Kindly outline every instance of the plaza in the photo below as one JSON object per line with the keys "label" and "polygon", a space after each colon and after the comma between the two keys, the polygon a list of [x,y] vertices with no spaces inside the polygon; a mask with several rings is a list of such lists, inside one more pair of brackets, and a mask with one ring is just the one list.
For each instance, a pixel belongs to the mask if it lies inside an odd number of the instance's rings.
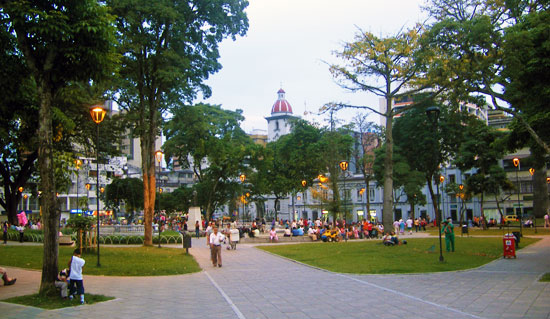
{"label": "plaza", "polygon": [[[235,318],[406,318],[550,318],[550,283],[537,282],[541,275],[550,269],[550,238],[541,235],[542,240],[519,251],[517,260],[498,259],[479,268],[463,271],[406,275],[358,275],[334,273],[315,268],[264,252],[249,244],[241,244],[236,251],[223,251],[224,268],[213,268],[210,263],[208,250],[203,239],[193,239],[193,247],[190,251],[202,268],[201,272],[187,275],[152,277],[124,277],[84,276],[87,292],[115,297],[113,301],[56,310],[47,310],[0,302],[0,312],[3,318]],[[0,287],[0,299],[36,293],[40,282],[40,272],[8,267],[9,275],[18,278],[16,286]]]}

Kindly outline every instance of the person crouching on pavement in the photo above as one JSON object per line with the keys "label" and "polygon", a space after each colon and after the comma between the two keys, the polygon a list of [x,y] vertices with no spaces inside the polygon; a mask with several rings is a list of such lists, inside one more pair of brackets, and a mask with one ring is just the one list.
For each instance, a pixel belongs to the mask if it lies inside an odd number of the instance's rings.
{"label": "person crouching on pavement", "polygon": [[215,226],[214,225],[212,235],[211,233],[209,242],[211,247],[211,256],[212,262],[214,267],[219,266],[217,267],[222,267],[221,249],[221,245],[223,242],[225,238],[225,236],[219,232],[217,226]]}

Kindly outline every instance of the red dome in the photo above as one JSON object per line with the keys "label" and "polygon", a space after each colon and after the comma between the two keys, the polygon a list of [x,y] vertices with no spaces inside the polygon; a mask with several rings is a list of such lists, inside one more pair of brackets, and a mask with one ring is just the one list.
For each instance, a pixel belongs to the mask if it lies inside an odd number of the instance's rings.
{"label": "red dome", "polygon": [[271,114],[278,113],[292,113],[292,108],[290,104],[285,98],[285,90],[281,89],[277,92],[278,94],[278,99],[274,104],[272,107]]}

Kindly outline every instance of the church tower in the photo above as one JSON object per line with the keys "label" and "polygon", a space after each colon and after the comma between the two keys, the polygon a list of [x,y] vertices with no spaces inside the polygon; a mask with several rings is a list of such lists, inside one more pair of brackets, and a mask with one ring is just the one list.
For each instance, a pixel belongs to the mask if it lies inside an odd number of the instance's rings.
{"label": "church tower", "polygon": [[271,116],[266,117],[268,124],[268,142],[272,142],[277,140],[281,136],[288,134],[291,130],[290,120],[297,117],[293,115],[292,108],[289,102],[285,98],[285,92],[282,88],[277,92],[278,98],[273,105],[271,111]]}

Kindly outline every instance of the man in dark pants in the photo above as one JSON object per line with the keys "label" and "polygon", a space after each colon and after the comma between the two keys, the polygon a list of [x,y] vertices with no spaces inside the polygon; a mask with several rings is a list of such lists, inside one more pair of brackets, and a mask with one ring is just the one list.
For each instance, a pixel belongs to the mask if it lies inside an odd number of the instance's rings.
{"label": "man in dark pants", "polygon": [[217,267],[222,267],[221,248],[221,244],[222,244],[225,237],[224,235],[219,232],[218,231],[218,227],[214,226],[212,235],[211,233],[210,236],[210,241],[209,241],[211,248],[211,256],[212,262],[214,267],[219,266]]}

